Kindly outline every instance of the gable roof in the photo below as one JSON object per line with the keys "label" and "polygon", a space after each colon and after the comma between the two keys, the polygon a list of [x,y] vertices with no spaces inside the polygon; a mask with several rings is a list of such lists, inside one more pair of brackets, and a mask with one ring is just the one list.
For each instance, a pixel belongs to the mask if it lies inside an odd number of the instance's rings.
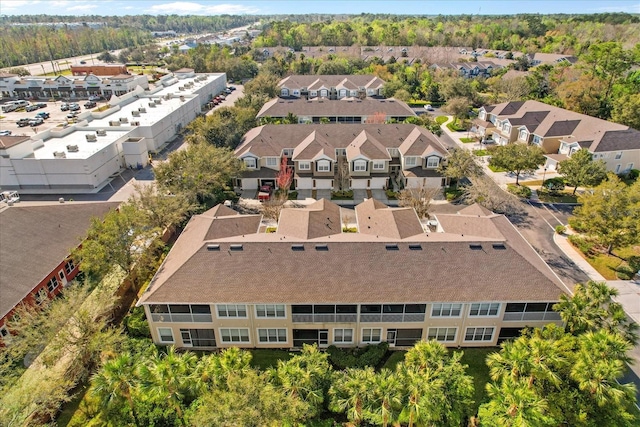
{"label": "gable roof", "polygon": [[369,116],[381,112],[390,117],[405,117],[416,116],[415,112],[403,101],[392,99],[387,99],[383,100],[368,98],[362,99],[345,98],[338,100],[329,100],[316,98],[308,100],[304,99],[288,99],[276,98],[267,102],[258,113],[256,117],[260,118],[265,117],[285,117],[290,113],[300,116],[350,116]]}
{"label": "gable roof", "polygon": [[81,243],[93,217],[102,217],[109,211],[117,208],[120,203],[108,202],[87,203],[75,202],[71,203],[40,206],[29,206],[17,204],[0,212],[0,317],[5,315],[25,297],[62,262],[68,257],[71,251]]}
{"label": "gable roof", "polygon": [[22,143],[31,139],[27,136],[0,136],[0,148],[9,148]]}
{"label": "gable roof", "polygon": [[286,208],[281,211],[279,222],[276,235],[294,237],[301,239],[312,239],[339,234],[342,232],[341,226],[340,207],[336,204],[325,199],[321,199],[310,205],[305,208]]}
{"label": "gable roof", "polygon": [[424,233],[421,223],[414,209],[406,207],[396,208],[392,208],[374,199],[369,199],[356,206],[356,216],[358,224],[358,229],[360,233],[373,235],[397,239],[402,239]]}

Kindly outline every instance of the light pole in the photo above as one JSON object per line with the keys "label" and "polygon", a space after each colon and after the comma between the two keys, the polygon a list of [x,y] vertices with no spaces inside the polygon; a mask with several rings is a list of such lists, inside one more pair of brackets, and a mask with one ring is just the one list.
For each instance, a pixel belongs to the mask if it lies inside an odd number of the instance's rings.
{"label": "light pole", "polygon": [[546,176],[547,167],[545,166],[543,170],[543,175],[542,186],[544,189],[544,185]]}

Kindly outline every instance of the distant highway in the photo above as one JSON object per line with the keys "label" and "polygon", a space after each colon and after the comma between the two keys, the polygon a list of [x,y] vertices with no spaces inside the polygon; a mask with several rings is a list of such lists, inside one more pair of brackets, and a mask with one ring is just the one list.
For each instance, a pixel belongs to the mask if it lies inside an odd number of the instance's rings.
{"label": "distant highway", "polygon": [[[37,63],[4,68],[0,71],[7,72],[11,68],[26,68],[30,74],[35,76],[68,70],[71,65],[81,65],[80,61],[86,61],[87,65],[94,63],[101,63],[96,57],[103,52],[98,52],[98,53],[54,60]],[[116,50],[111,54],[117,57],[121,50]]]}

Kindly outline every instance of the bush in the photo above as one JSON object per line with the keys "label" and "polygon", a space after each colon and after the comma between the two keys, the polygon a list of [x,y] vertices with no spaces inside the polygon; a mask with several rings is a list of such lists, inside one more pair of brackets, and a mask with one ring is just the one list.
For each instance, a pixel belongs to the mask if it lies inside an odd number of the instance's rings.
{"label": "bush", "polygon": [[353,191],[351,190],[339,190],[337,191],[332,191],[331,195],[331,199],[338,200],[348,200],[353,199]]}
{"label": "bush", "polygon": [[387,199],[394,200],[398,199],[397,198],[397,193],[390,189],[389,189],[385,190],[385,191]]}
{"label": "bush", "polygon": [[635,272],[639,272],[640,270],[640,256],[631,256],[627,261],[631,269]]}
{"label": "bush", "polygon": [[343,349],[332,345],[327,348],[330,360],[338,369],[355,368],[363,368],[368,366],[375,367],[383,360],[388,350],[388,343],[384,342],[375,345],[370,345],[360,348],[353,348]]}
{"label": "bush", "polygon": [[621,280],[632,280],[636,272],[630,266],[625,264],[622,264],[616,268],[616,276]]}
{"label": "bush", "polygon": [[128,335],[133,338],[147,338],[151,337],[148,323],[146,319],[145,313],[143,307],[134,307],[126,318],[125,316],[124,322]]}
{"label": "bush", "polygon": [[565,233],[566,231],[566,227],[563,225],[558,225],[555,227],[555,231],[556,233],[561,235]]}
{"label": "bush", "polygon": [[554,177],[556,178],[551,178],[546,180],[543,187],[549,190],[550,194],[555,195],[564,190],[565,188],[565,184],[563,178],[559,177]]}
{"label": "bush", "polygon": [[581,251],[584,255],[589,255],[593,249],[595,245],[595,243],[581,236],[577,235],[570,235],[568,238],[571,243]]}
{"label": "bush", "polygon": [[512,184],[508,184],[507,186],[507,190],[511,193],[517,196],[528,199],[531,197],[532,191],[529,187]]}

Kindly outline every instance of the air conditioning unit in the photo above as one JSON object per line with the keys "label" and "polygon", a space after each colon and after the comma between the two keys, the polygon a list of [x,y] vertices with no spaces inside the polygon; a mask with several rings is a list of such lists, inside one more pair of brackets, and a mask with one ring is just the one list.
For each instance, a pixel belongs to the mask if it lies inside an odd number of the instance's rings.
{"label": "air conditioning unit", "polygon": [[66,158],[66,153],[62,151],[54,151],[53,154],[54,158]]}
{"label": "air conditioning unit", "polygon": [[128,118],[124,117],[120,117],[122,118],[119,118],[120,123],[128,123]]}
{"label": "air conditioning unit", "polygon": [[130,113],[132,113],[132,116],[137,117],[141,116],[140,115],[140,112],[138,110],[134,110]]}
{"label": "air conditioning unit", "polygon": [[104,129],[98,129],[96,132],[97,136],[106,136],[106,130]]}
{"label": "air conditioning unit", "polygon": [[180,101],[184,102],[185,101],[185,97],[183,96],[181,96],[179,97]]}
{"label": "air conditioning unit", "polygon": [[109,126],[120,126],[120,121],[109,121]]}
{"label": "air conditioning unit", "polygon": [[150,108],[154,108],[156,107],[156,103],[154,102],[149,102],[148,104]]}
{"label": "air conditioning unit", "polygon": [[185,89],[185,87],[184,86],[180,86],[178,87],[179,91],[184,91]]}
{"label": "air conditioning unit", "polygon": [[[78,145],[67,145],[66,147],[68,152],[78,152],[79,150],[79,149]],[[86,135],[87,137],[91,136],[95,138],[95,136],[93,135]]]}
{"label": "air conditioning unit", "polygon": [[140,124],[140,122],[138,121],[132,121],[131,124],[133,126],[139,126]]}
{"label": "air conditioning unit", "polygon": [[139,107],[138,110],[141,113],[146,113],[147,111],[145,107]]}
{"label": "air conditioning unit", "polygon": [[156,98],[158,99],[154,99],[154,102],[157,106],[157,104],[161,104],[162,103],[162,99],[160,98]]}
{"label": "air conditioning unit", "polygon": [[86,134],[85,137],[87,142],[96,142],[97,140],[97,136],[92,134]]}

